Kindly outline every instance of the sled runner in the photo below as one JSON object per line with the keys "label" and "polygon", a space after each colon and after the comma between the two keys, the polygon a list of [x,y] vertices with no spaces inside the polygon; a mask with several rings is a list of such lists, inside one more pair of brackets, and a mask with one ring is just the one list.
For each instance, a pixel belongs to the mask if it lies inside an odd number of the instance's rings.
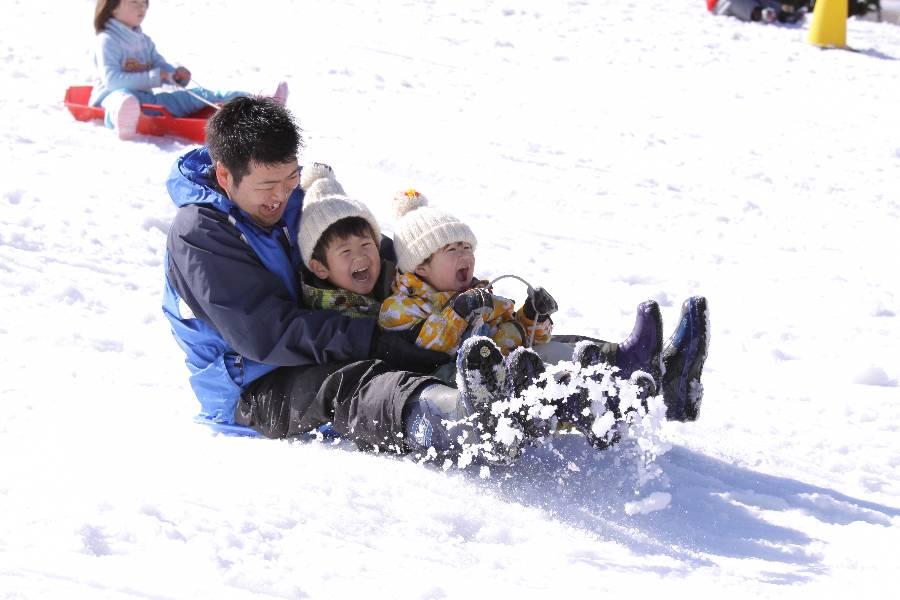
{"label": "sled runner", "polygon": [[[143,104],[137,128],[139,134],[159,136],[169,136],[180,137],[201,144],[205,143],[205,129],[206,121],[215,110],[211,107],[203,109],[187,117],[175,117],[166,109],[159,105]],[[88,102],[92,90],[92,86],[71,86],[66,90],[64,104],[77,121],[103,120],[105,116],[105,110],[101,107],[89,106]]]}

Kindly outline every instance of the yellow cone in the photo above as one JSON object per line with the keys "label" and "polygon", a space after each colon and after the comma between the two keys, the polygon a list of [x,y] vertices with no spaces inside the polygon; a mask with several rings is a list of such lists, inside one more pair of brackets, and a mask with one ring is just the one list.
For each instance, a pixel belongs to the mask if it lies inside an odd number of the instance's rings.
{"label": "yellow cone", "polygon": [[846,46],[846,24],[848,16],[848,0],[816,0],[812,21],[807,39],[812,44],[822,47],[831,47],[842,48]]}

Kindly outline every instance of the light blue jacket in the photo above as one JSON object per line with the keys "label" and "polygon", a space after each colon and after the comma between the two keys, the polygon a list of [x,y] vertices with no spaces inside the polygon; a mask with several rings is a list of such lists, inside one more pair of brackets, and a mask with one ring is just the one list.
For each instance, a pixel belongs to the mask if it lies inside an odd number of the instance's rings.
{"label": "light blue jacket", "polygon": [[94,59],[98,79],[93,88],[89,104],[97,107],[110,92],[121,89],[141,91],[149,91],[161,85],[161,70],[174,71],[175,67],[169,63],[158,53],[152,40],[138,27],[133,29],[114,18],[110,18],[105,27],[97,36],[97,43]]}

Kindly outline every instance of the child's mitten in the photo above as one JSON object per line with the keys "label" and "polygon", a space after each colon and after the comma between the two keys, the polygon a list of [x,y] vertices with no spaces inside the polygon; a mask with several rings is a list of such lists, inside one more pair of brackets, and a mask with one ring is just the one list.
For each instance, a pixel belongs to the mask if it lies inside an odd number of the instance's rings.
{"label": "child's mitten", "polygon": [[489,314],[493,309],[493,296],[489,292],[482,288],[473,288],[459,294],[453,301],[452,308],[462,318],[470,323],[476,318],[484,314]]}
{"label": "child's mitten", "polygon": [[542,321],[548,319],[550,314],[555,313],[558,309],[558,305],[555,299],[543,287],[538,287],[533,289],[526,300],[523,307],[525,316],[533,321],[539,315],[538,321]]}

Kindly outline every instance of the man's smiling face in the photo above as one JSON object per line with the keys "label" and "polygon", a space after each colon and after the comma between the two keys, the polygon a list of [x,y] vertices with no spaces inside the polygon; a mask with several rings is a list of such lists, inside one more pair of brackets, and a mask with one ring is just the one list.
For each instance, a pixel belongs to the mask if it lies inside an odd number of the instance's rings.
{"label": "man's smiling face", "polygon": [[280,220],[285,210],[288,199],[299,183],[299,165],[294,161],[273,165],[262,165],[251,162],[249,172],[236,184],[231,172],[220,163],[216,163],[216,176],[219,183],[230,199],[249,215],[254,222],[263,227],[272,227]]}

